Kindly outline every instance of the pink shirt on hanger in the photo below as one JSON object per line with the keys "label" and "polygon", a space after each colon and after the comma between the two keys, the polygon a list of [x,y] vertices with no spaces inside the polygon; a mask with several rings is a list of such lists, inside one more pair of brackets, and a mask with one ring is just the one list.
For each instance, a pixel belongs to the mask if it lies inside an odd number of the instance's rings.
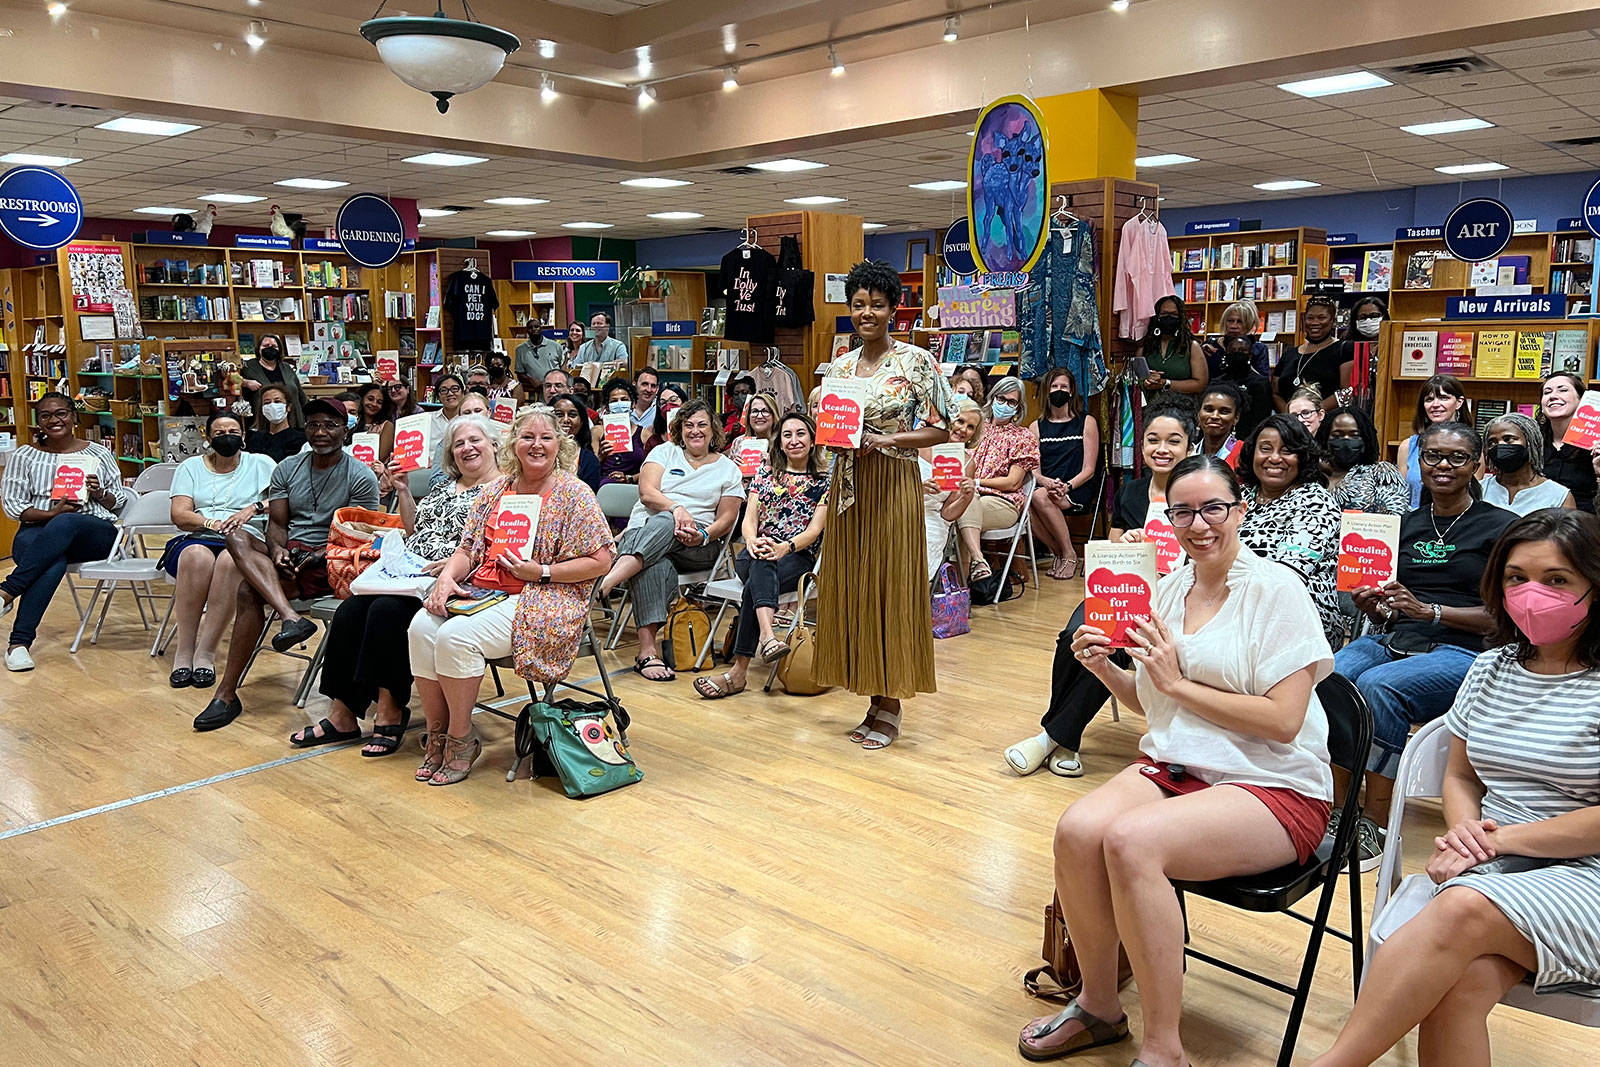
{"label": "pink shirt on hanger", "polygon": [[1158,219],[1136,218],[1127,221],[1122,229],[1114,288],[1113,310],[1118,314],[1118,336],[1138,341],[1144,336],[1156,302],[1164,297],[1175,295],[1171,272],[1171,257],[1166,230]]}

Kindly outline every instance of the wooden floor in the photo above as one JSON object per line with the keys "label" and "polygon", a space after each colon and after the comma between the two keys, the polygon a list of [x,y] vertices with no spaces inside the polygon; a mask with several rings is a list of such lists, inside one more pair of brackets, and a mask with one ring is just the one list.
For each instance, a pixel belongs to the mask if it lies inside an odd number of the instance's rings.
{"label": "wooden floor", "polygon": [[[166,688],[169,661],[153,661],[130,602],[115,608],[99,645],[65,653],[75,621],[64,590],[46,621],[32,674],[0,677],[0,1062],[9,1065],[569,1064],[776,1065],[976,1065],[1017,1063],[1016,1031],[1041,1008],[1020,992],[1020,973],[1035,964],[1050,876],[1050,831],[1061,809],[1134,757],[1137,720],[1091,727],[1086,779],[1016,778],[1003,767],[1002,748],[1038,728],[1055,635],[1081,593],[1077,583],[1048,583],[1042,594],[974,613],[974,634],[938,643],[940,693],[908,704],[906,737],[884,753],[865,753],[845,739],[863,703],[845,693],[806,698],[751,693],[713,704],[696,699],[687,679],[668,686],[619,675],[644,784],[588,802],[567,801],[551,781],[504,783],[510,724],[480,715],[486,755],[469,782],[446,789],[414,784],[415,745],[392,759],[362,759],[354,749],[293,752],[284,736],[321,713],[291,707],[296,663],[267,653],[242,694],[247,713],[226,730],[196,735],[189,726],[204,698]],[[1286,1012],[1278,995],[1196,963],[1186,982],[1185,1039],[1196,1064],[1272,1063]],[[1304,927],[1194,903],[1196,939],[1290,978],[1302,954]],[[1549,1064],[1593,1052],[1593,1032],[1501,1008],[1492,1020],[1499,1064]],[[1350,1007],[1349,954],[1328,944],[1301,1039],[1302,1060],[1325,1048]],[[1126,1067],[1137,1047],[1126,1044],[1073,1062]],[[35,825],[135,798],[133,803],[40,828]],[[1412,1042],[1382,1062],[1415,1063]]]}

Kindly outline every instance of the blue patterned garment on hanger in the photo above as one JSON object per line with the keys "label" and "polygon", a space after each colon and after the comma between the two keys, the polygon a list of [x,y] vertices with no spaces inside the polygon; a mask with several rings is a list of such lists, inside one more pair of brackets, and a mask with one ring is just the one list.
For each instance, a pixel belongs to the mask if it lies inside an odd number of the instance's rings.
{"label": "blue patterned garment on hanger", "polygon": [[1019,326],[1021,337],[1021,377],[1032,380],[1059,366],[1069,369],[1084,396],[1100,393],[1109,378],[1101,342],[1094,267],[1094,230],[1089,220],[1077,220],[1063,230],[1052,230],[1031,276],[1029,288],[1019,294]]}

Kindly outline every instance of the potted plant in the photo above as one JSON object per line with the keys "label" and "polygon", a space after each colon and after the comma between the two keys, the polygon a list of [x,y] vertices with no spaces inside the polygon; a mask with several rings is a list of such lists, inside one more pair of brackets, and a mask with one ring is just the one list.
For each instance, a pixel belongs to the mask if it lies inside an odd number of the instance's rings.
{"label": "potted plant", "polygon": [[626,303],[644,300],[661,300],[671,295],[673,288],[671,280],[646,267],[634,265],[625,269],[617,282],[611,285],[609,292],[616,303]]}

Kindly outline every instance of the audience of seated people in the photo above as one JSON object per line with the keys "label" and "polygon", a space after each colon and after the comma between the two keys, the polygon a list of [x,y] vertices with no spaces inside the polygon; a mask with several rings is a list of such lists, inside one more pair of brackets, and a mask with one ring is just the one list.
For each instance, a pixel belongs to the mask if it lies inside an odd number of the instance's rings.
{"label": "audience of seated people", "polygon": [[1041,416],[1031,427],[1039,449],[1039,467],[1030,504],[1034,535],[1045,543],[1055,558],[1047,576],[1059,580],[1069,580],[1078,574],[1078,556],[1064,516],[1094,511],[1095,497],[1102,489],[1100,433],[1097,420],[1087,412],[1071,371],[1057,367],[1040,379]]}

